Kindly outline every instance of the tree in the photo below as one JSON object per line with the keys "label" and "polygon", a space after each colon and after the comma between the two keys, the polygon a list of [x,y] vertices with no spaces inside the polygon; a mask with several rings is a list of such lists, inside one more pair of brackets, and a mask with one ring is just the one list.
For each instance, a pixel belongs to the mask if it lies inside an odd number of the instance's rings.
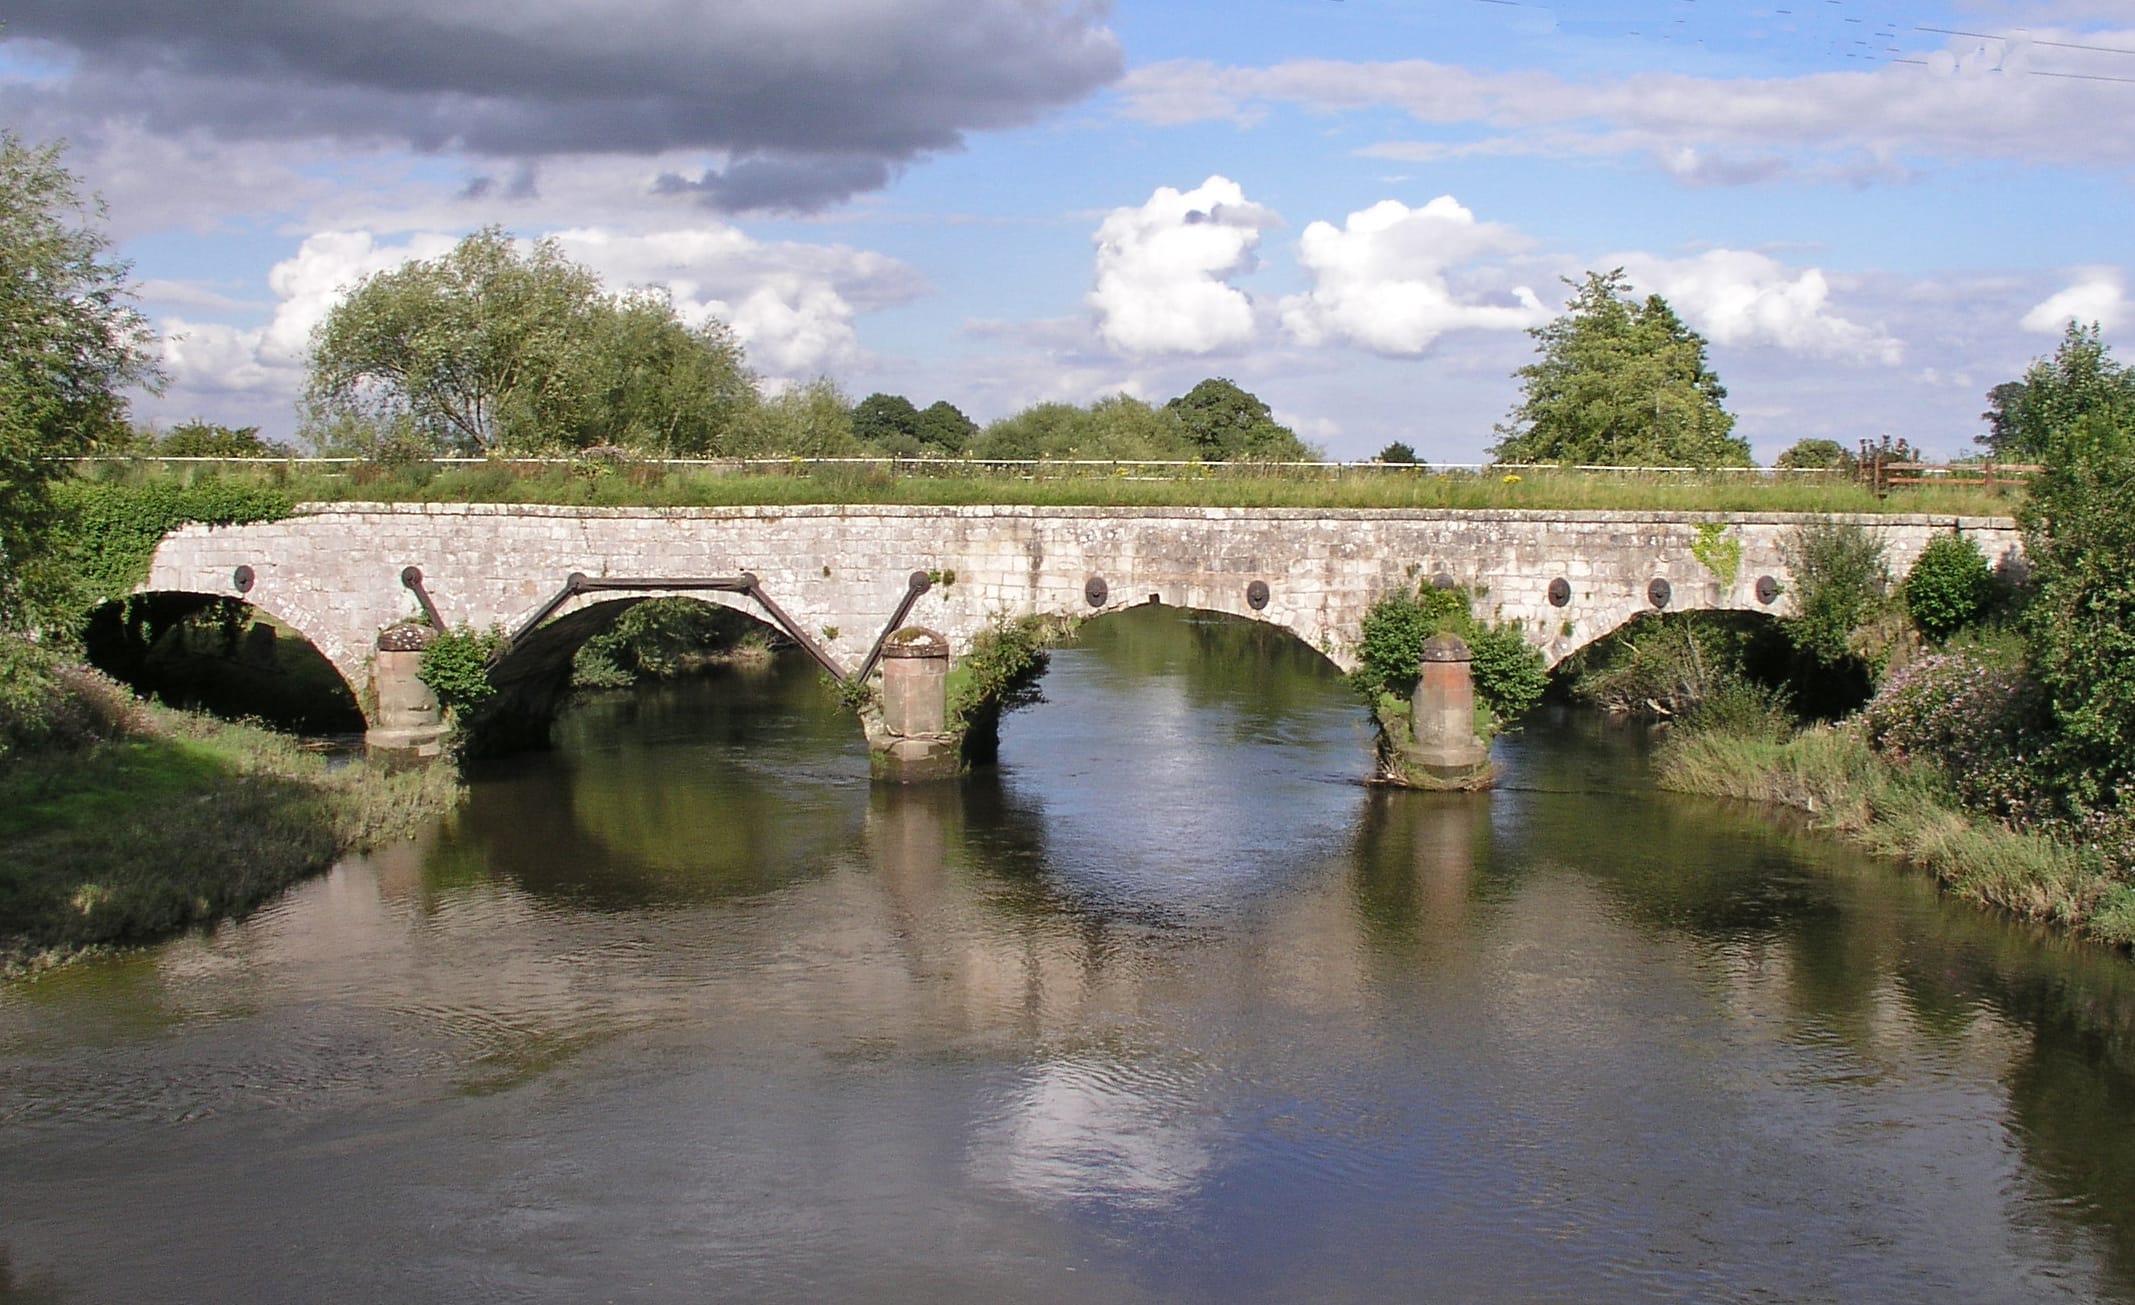
{"label": "tree", "polygon": [[683,458],[728,452],[735,428],[759,397],[738,341],[729,326],[712,318],[695,328],[684,326],[663,294],[639,292],[594,306],[591,336],[573,358],[576,375],[566,388],[577,395],[576,406],[554,433],[554,440],[570,447],[617,446]]}
{"label": "tree", "polygon": [[979,427],[961,410],[944,400],[938,400],[919,413],[918,438],[931,451],[951,456],[961,454],[970,448],[979,433]]}
{"label": "tree", "polygon": [[810,382],[789,388],[753,407],[740,422],[731,453],[742,456],[840,457],[859,452],[852,430],[852,406],[833,381],[820,377]]}
{"label": "tree", "polygon": [[1090,411],[1067,403],[1043,402],[987,425],[974,447],[976,455],[986,459],[1019,460],[1080,457],[1096,431]]}
{"label": "tree", "polygon": [[67,468],[49,459],[83,456],[105,442],[126,439],[124,388],[160,382],[147,321],[131,304],[127,263],[109,258],[101,204],[80,194],[76,179],[61,165],[59,145],[26,146],[12,131],[0,129],[0,624],[17,628],[38,623],[51,612],[64,582],[54,567],[52,550],[57,523],[49,487]]}
{"label": "tree", "polygon": [[1383,463],[1394,464],[1416,464],[1419,460],[1414,448],[1404,442],[1397,441],[1388,444],[1376,456],[1375,460]]}
{"label": "tree", "polygon": [[2034,462],[2046,460],[2055,445],[2091,413],[2102,413],[2108,421],[2118,421],[2135,412],[2135,369],[2113,360],[2096,323],[2086,328],[2071,320],[2053,356],[2035,361],[2020,381],[2003,383],[1989,391],[1990,410],[1983,414],[1991,429],[1982,440],[1992,456],[2000,460]]}
{"label": "tree", "polygon": [[2034,365],[2027,374],[2023,434],[2046,468],[2032,483],[2019,517],[2035,590],[2022,620],[2033,675],[2045,690],[2056,733],[2050,767],[2075,810],[2126,809],[2135,788],[2135,512],[2135,408],[2121,392],[2129,370],[2112,360],[2096,331],[2071,328],[2053,358]]}
{"label": "tree", "polygon": [[1987,393],[1988,407],[1980,419],[1988,423],[1988,434],[1975,440],[1993,457],[2007,459],[2022,441],[2018,431],[2016,414],[2022,408],[2026,386],[2023,381],[2007,381],[1992,387]]}
{"label": "tree", "polygon": [[720,453],[756,394],[738,343],[723,323],[686,327],[665,297],[652,292],[609,297],[591,272],[569,260],[552,239],[521,245],[493,226],[472,234],[440,258],[416,261],[364,279],[335,305],[314,335],[308,396],[315,431],[356,415],[384,428],[404,424],[439,448],[481,454],[621,445],[652,453]]}
{"label": "tree", "polygon": [[1806,438],[1796,442],[1780,455],[1773,465],[1782,469],[1805,470],[1829,470],[1851,473],[1857,460],[1837,441],[1825,438]]}
{"label": "tree", "polygon": [[1750,465],[1748,443],[1731,435],[1734,419],[1721,405],[1727,393],[1706,363],[1706,340],[1687,327],[1659,294],[1636,300],[1620,268],[1577,282],[1565,314],[1530,331],[1541,357],[1514,373],[1524,382],[1523,400],[1497,429],[1501,439],[1492,452],[1499,462],[1642,466],[1689,466]]}
{"label": "tree", "polygon": [[1298,461],[1311,459],[1312,453],[1290,428],[1275,421],[1267,404],[1226,378],[1209,378],[1166,404],[1164,409],[1178,420],[1195,455],[1206,461],[1254,460]]}
{"label": "tree", "polygon": [[168,457],[268,458],[294,456],[294,450],[287,445],[262,440],[258,427],[233,428],[196,419],[176,426],[153,443],[153,453]]}
{"label": "tree", "polygon": [[921,434],[921,413],[905,396],[877,392],[869,395],[854,407],[852,415],[853,434],[865,447],[895,456],[917,456],[924,450]]}

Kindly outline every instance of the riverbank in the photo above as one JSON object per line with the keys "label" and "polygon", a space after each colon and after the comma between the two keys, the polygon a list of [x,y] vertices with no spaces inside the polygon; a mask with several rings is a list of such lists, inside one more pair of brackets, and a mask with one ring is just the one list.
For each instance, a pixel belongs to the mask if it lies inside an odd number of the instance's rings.
{"label": "riverbank", "polygon": [[1808,812],[1817,824],[1867,849],[1931,871],[1946,890],[1963,899],[2005,910],[2023,919],[2048,922],[2120,947],[2135,945],[2135,887],[2097,851],[2006,828],[1959,808],[1927,772],[1886,762],[1844,725],[1812,727],[1784,741],[1711,731],[1679,733],[1664,746],[1656,760],[1656,781],[1667,790],[1780,804]]}
{"label": "riverbank", "polygon": [[193,926],[244,914],[286,887],[355,850],[399,838],[458,802],[465,791],[450,765],[396,771],[363,759],[338,767],[285,734],[148,705],[133,712],[112,738],[12,755],[0,769],[0,975],[17,975],[107,947],[151,942]]}

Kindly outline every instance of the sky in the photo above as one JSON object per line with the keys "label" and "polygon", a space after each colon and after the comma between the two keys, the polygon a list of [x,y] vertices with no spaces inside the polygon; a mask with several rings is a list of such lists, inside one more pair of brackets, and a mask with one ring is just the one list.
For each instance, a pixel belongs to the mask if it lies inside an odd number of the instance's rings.
{"label": "sky", "polygon": [[1661,293],[1706,339],[1740,433],[1765,462],[1800,438],[1902,438],[1943,456],[1971,453],[1988,389],[2052,350],[2069,320],[2098,324],[2126,358],[2135,322],[2135,0],[1799,0],[1765,7],[1700,0],[1228,0],[1223,5],[1139,0],[381,0],[11,0],[0,26],[0,122],[30,141],[67,140],[66,165],[106,203],[106,226],[160,335],[168,386],[134,401],[137,418],[259,426],[271,439],[293,436],[310,332],[349,285],[488,225],[555,241],[616,289],[663,286],[685,318],[727,321],[768,387],[830,377],[854,400],[876,391],[954,403],[982,423],[1048,399],[1081,403],[1122,392],[1160,403],[1210,375],[1233,378],[1331,458],[1365,459],[1396,439],[1436,464],[1481,461],[1513,406],[1533,338],[1587,272],[1622,268],[1639,293]]}

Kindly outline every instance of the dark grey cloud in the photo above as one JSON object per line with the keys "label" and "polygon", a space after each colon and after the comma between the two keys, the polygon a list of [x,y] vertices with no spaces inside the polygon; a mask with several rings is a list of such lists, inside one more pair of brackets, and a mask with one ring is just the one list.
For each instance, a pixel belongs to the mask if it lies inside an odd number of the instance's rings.
{"label": "dark grey cloud", "polygon": [[224,140],[313,140],[520,159],[575,153],[719,152],[735,162],[684,185],[718,208],[810,208],[886,182],[898,164],[960,144],[966,132],[1022,125],[1119,77],[1124,60],[1100,5],[1065,0],[674,0],[621,7],[601,0],[233,0],[13,0],[4,36],[55,47],[70,70],[61,80],[11,87],[7,107],[88,128],[116,118],[170,134],[202,130]]}
{"label": "dark grey cloud", "polygon": [[888,183],[892,169],[879,158],[802,158],[772,157],[739,159],[722,169],[707,169],[694,178],[670,172],[659,177],[654,185],[655,193],[695,195],[709,208],[725,212],[761,210],[811,211],[863,191],[879,189]]}

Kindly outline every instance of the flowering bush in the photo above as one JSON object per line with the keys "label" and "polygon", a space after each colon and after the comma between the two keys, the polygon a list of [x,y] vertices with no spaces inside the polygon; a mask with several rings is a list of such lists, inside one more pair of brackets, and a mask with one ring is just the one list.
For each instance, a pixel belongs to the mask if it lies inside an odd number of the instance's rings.
{"label": "flowering bush", "polygon": [[2041,758],[2050,736],[2041,693],[2021,668],[1995,664],[1968,651],[1922,656],[1890,676],[1860,717],[1869,744],[1888,759],[1930,766],[1943,775],[1962,804],[2021,827],[2051,819],[2055,807],[2042,780]]}

